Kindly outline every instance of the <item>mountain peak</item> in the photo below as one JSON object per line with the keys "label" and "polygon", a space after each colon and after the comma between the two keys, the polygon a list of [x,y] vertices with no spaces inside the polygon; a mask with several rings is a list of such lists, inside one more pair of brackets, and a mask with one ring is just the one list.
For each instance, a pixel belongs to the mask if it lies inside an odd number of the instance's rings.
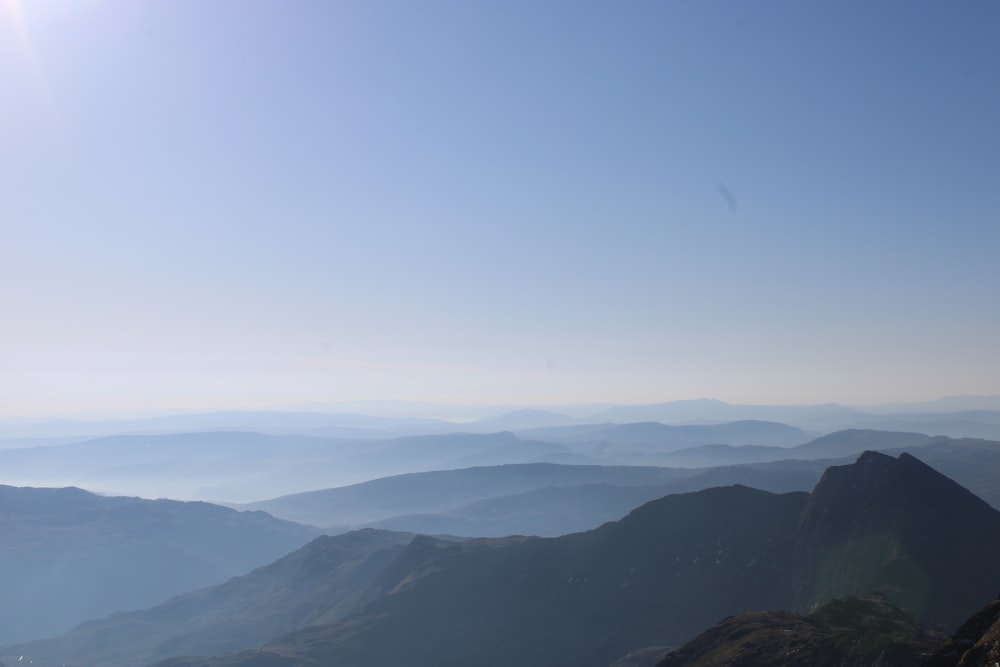
{"label": "mountain peak", "polygon": [[828,468],[816,486],[800,518],[796,559],[799,571],[795,598],[809,607],[838,596],[863,595],[876,589],[916,617],[923,617],[927,609],[937,609],[935,620],[952,626],[963,620],[969,609],[983,605],[982,592],[970,587],[936,585],[932,582],[954,581],[954,573],[948,570],[957,562],[969,562],[968,581],[992,581],[995,577],[988,572],[975,571],[969,553],[1000,548],[1000,514],[969,491],[911,455],[902,452],[898,458],[867,450],[852,464]]}

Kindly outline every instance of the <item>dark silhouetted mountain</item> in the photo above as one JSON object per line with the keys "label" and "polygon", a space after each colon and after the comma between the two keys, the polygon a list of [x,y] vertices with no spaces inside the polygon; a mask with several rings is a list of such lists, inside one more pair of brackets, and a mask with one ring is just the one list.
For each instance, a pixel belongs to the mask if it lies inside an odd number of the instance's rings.
{"label": "dark silhouetted mountain", "polygon": [[[713,667],[717,665],[796,667],[816,666],[823,667],[908,667],[918,665],[925,667],[994,667],[1000,659],[1000,597],[965,621],[952,637],[943,642],[939,631],[919,624],[883,596],[873,595],[862,599],[852,598],[832,600],[807,616],[783,612],[752,612],[727,618],[678,649],[667,654],[657,667]],[[646,649],[654,654],[661,649]]]}
{"label": "dark silhouetted mountain", "polygon": [[1000,596],[998,598],[968,619],[948,641],[937,648],[926,662],[924,667],[995,667],[1000,661]]}
{"label": "dark silhouetted mountain", "polygon": [[882,596],[874,595],[862,599],[852,598],[832,600],[807,616],[780,611],[752,612],[727,618],[678,649],[667,654],[657,667],[715,667],[722,665],[753,667],[914,667],[943,639],[941,634],[919,624]]}
{"label": "dark silhouetted mountain", "polygon": [[321,537],[271,564],[217,586],[182,595],[145,611],[119,612],[104,619],[85,622],[61,637],[8,647],[5,653],[16,657],[27,655],[35,667],[72,663],[85,655],[88,663],[117,666],[141,666],[178,654],[231,652],[257,647],[269,639],[310,625],[334,623],[364,603],[374,581],[413,537],[388,531],[364,530],[333,537]]}
{"label": "dark silhouetted mountain", "polygon": [[644,505],[621,520],[591,531],[557,538],[509,538],[453,544],[418,537],[388,570],[383,585],[391,593],[369,604],[362,613],[335,625],[302,630],[274,641],[259,651],[217,660],[212,665],[279,664],[286,659],[298,664],[384,665],[404,654],[413,665],[607,665],[638,646],[675,644],[720,617],[772,601],[789,566],[791,531],[808,497],[803,493],[778,495],[736,486],[669,496]]}
{"label": "dark silhouetted mountain", "polygon": [[838,597],[879,593],[914,617],[953,626],[989,600],[989,591],[1000,590],[1000,571],[994,566],[1000,543],[1000,514],[972,494],[907,454],[896,458],[867,452],[856,463],[828,470],[812,493],[774,494],[737,486],[673,495],[647,503],[621,520],[590,531],[556,538],[510,538],[450,543],[417,537],[387,569],[379,587],[389,592],[339,623],[300,630],[270,642],[259,650],[213,660],[186,659],[171,664],[226,666],[283,664],[365,666],[388,664],[402,656],[412,665],[608,665],[642,647],[679,645],[723,617],[756,609],[808,610]]}
{"label": "dark silhouetted mountain", "polygon": [[532,491],[543,488],[597,483],[621,486],[636,486],[665,482],[691,475],[688,471],[651,467],[562,465],[545,463],[480,467],[407,474],[383,478],[349,486],[291,495],[246,505],[251,509],[261,509],[280,517],[317,525],[356,525],[385,520],[402,514],[447,512],[484,499]]}
{"label": "dark silhouetted mountain", "polygon": [[[1000,509],[1000,442],[967,438],[940,441],[936,438],[935,443],[920,448],[919,455],[920,459],[947,476],[957,481],[996,508]],[[890,449],[884,453],[900,454],[902,450]]]}
{"label": "dark silhouetted mountain", "polygon": [[214,584],[269,562],[315,538],[315,531],[259,512],[241,512],[205,503],[98,496],[75,488],[55,489],[0,487],[0,587],[7,601],[18,600],[17,605],[5,604],[0,612],[0,644],[62,633],[82,620],[121,609],[146,607],[183,592]]}
{"label": "dark silhouetted mountain", "polygon": [[809,606],[834,597],[861,595],[876,589],[914,616],[955,627],[984,602],[985,591],[1000,590],[1000,570],[992,559],[982,555],[1000,553],[1000,514],[977,496],[905,452],[897,458],[868,451],[855,464],[829,468],[818,483],[801,518],[797,533],[793,581],[795,601]]}

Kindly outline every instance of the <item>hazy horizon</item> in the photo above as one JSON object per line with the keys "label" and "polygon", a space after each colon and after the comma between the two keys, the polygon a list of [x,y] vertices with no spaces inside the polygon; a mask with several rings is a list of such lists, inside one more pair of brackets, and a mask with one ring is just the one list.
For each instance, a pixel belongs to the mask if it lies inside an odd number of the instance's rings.
{"label": "hazy horizon", "polygon": [[920,401],[896,401],[864,404],[833,401],[818,403],[747,403],[731,402],[709,397],[702,397],[643,403],[524,404],[518,403],[456,403],[392,400],[362,400],[304,404],[232,405],[215,408],[147,407],[59,412],[15,413],[0,412],[0,421],[78,420],[83,421],[125,421],[165,417],[221,414],[292,413],[346,416],[354,415],[388,419],[440,421],[458,423],[472,422],[522,411],[552,412],[579,419],[613,408],[714,403],[737,407],[782,408],[804,408],[834,406],[861,411],[869,410],[876,414],[925,409],[929,412],[962,412],[980,410],[1000,410],[1000,395],[955,395]]}
{"label": "hazy horizon", "polygon": [[960,395],[1000,395],[1000,202],[995,195],[1000,169],[999,3],[973,2],[959,8],[926,0],[877,3],[555,2],[174,2],[10,0],[0,11],[0,184],[0,305],[0,415],[43,415],[148,410],[164,413],[381,400],[477,405],[646,404],[708,396],[734,404],[885,404]]}

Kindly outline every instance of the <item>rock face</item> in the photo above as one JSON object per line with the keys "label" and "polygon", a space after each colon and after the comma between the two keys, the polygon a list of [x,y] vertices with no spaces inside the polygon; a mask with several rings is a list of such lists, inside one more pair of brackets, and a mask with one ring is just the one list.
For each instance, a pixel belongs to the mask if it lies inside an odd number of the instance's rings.
{"label": "rock face", "polygon": [[1000,661],[1000,597],[973,616],[954,634],[950,640],[937,649],[926,663],[926,667],[995,667]]}
{"label": "rock face", "polygon": [[733,667],[766,665],[774,667],[812,666],[829,667],[995,667],[1000,661],[1000,597],[969,618],[951,638],[942,643],[940,633],[917,623],[882,596],[871,596],[864,599],[851,598],[831,601],[808,616],[779,612],[754,612],[727,618],[678,649],[668,653],[656,667],[712,667],[723,664]]}
{"label": "rock face", "polygon": [[829,468],[817,484],[800,519],[796,534],[792,588],[792,605],[807,608],[835,597],[858,596],[876,589],[917,618],[925,618],[952,628],[959,626],[972,610],[981,607],[992,590],[1000,590],[1000,573],[986,553],[1000,554],[1000,513],[956,483],[905,452],[897,458],[866,451],[854,464]]}
{"label": "rock face", "polygon": [[753,612],[725,619],[679,649],[668,654],[656,667],[713,667],[719,665],[754,667],[764,665],[775,667],[914,667],[942,638],[940,634],[921,626],[882,596],[871,596],[863,599],[851,598],[832,600],[807,616],[784,612]]}

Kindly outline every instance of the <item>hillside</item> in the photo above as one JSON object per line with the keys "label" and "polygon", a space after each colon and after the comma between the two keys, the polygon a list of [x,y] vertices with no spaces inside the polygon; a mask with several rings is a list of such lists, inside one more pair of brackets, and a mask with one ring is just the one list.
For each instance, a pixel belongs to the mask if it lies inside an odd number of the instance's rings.
{"label": "hillside", "polygon": [[263,510],[284,518],[320,526],[353,525],[379,521],[403,514],[440,512],[452,510],[483,499],[522,493],[548,487],[564,487],[585,484],[612,484],[618,486],[637,486],[667,482],[693,474],[688,471],[649,467],[565,465],[547,463],[535,463],[477,467],[397,475],[348,486],[290,495],[245,505],[247,509]]}
{"label": "hillside", "polygon": [[37,489],[0,486],[0,530],[5,538],[0,543],[0,588],[8,600],[17,600],[19,604],[0,607],[0,644],[63,633],[78,622],[117,610],[147,607],[183,592],[215,584],[269,562],[315,538],[316,532],[303,526],[276,519],[262,512],[240,512],[206,503],[99,496],[79,489]]}
{"label": "hillside", "polygon": [[911,667],[922,661],[943,639],[942,634],[919,624],[881,595],[831,600],[807,616],[778,611],[746,613],[727,618],[678,649],[667,654],[657,667],[715,667],[721,665],[792,667]]}
{"label": "hillside", "polygon": [[86,621],[59,638],[8,646],[4,653],[16,662],[16,656],[29,655],[35,666],[64,664],[86,655],[88,662],[106,665],[144,665],[181,653],[224,653],[261,645],[268,639],[310,625],[336,622],[359,607],[374,593],[370,586],[413,536],[386,531],[364,530],[333,537],[324,536],[266,566],[216,586],[181,595],[147,610],[117,613],[103,619]]}
{"label": "hillside", "polygon": [[847,593],[878,593],[916,618],[953,627],[1000,588],[993,555],[1000,547],[1000,515],[978,498],[908,455],[897,458],[867,452],[856,463],[827,470],[814,492],[777,495],[736,486],[668,496],[642,506],[621,520],[588,532],[550,539],[518,538],[450,544],[426,538],[416,539],[391,566],[382,585],[391,592],[339,624],[306,629],[275,639],[259,651],[216,659],[175,661],[171,664],[226,666],[294,663],[368,666],[386,664],[402,652],[413,665],[606,665],[642,647],[679,645],[724,616],[760,609],[803,610]]}

